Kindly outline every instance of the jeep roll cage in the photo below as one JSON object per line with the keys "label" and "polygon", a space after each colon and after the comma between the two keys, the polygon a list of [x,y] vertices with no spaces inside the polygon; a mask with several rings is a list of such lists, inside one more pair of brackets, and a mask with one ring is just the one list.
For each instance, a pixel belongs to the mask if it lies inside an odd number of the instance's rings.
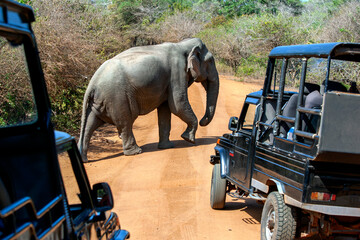
{"label": "jeep roll cage", "polygon": [[[357,161],[352,154],[360,154],[360,150],[356,145],[360,140],[360,130],[352,127],[357,125],[358,119],[351,116],[357,116],[358,112],[356,107],[353,111],[343,110],[348,109],[347,102],[351,99],[355,106],[359,103],[360,97],[357,93],[350,96],[342,90],[338,90],[337,95],[341,97],[335,97],[333,90],[329,85],[334,83],[329,80],[332,71],[331,64],[331,60],[338,60],[356,62],[360,62],[360,44],[356,43],[323,43],[319,44],[283,46],[276,47],[270,52],[269,57],[267,71],[262,94],[264,98],[271,96],[277,98],[276,118],[273,128],[274,132],[278,134],[280,121],[286,122],[294,125],[295,131],[295,140],[302,138],[318,141],[319,143],[316,156],[326,152],[346,153],[348,158],[352,158],[351,162]],[[323,90],[322,94],[325,100],[321,109],[308,109],[304,107],[305,93],[305,86],[307,78],[307,63],[310,58],[319,58],[327,59],[327,68],[325,77],[322,86]],[[284,91],[286,72],[289,58],[296,58],[301,59],[301,75],[300,79],[297,106],[296,117],[287,117],[282,114],[282,103],[286,102],[293,93]],[[321,117],[320,127],[316,133],[303,131],[300,126],[301,119],[304,114]],[[277,91],[271,89],[272,85],[276,59],[282,61],[282,66],[279,87]],[[336,115],[341,116],[342,128],[338,127],[336,122],[329,120]],[[334,145],[330,143],[337,139],[340,135],[349,137],[343,139],[340,145]],[[323,119],[324,114],[327,117]],[[304,144],[297,144],[304,146]]]}
{"label": "jeep roll cage", "polygon": [[[326,75],[325,84],[325,92],[327,91],[327,87],[330,73],[330,67],[331,59],[359,62],[360,62],[360,44],[356,43],[326,43],[316,44],[300,45],[280,46],[276,47],[270,52],[269,56],[267,72],[264,87],[268,91],[264,91],[264,96],[269,91],[271,83],[271,78],[267,78],[272,76],[273,67],[275,63],[275,59],[304,58],[302,59],[306,60],[313,57],[316,58],[328,58],[328,71]],[[306,71],[302,71],[303,74],[301,83],[305,82],[305,77]],[[306,66],[303,65],[303,70]],[[306,62],[303,61],[304,65]],[[302,88],[300,85],[300,89]]]}

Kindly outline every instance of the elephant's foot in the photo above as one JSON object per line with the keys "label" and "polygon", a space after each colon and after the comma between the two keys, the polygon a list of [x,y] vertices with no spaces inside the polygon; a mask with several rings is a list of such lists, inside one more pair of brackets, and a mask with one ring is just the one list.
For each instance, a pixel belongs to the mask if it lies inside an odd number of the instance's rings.
{"label": "elephant's foot", "polygon": [[82,161],[83,163],[87,163],[88,161],[87,157],[82,157]]}
{"label": "elephant's foot", "polygon": [[166,141],[162,142],[159,142],[158,147],[158,149],[163,149],[174,148],[174,144],[170,141]]}
{"label": "elephant's foot", "polygon": [[88,161],[87,154],[82,154],[84,153],[80,152],[81,158],[83,163],[87,163]]}
{"label": "elephant's foot", "polygon": [[140,147],[136,146],[132,147],[134,148],[126,149],[124,149],[124,155],[128,156],[133,155],[139,154],[142,153],[142,149]]}
{"label": "elephant's foot", "polygon": [[185,131],[181,136],[183,139],[191,143],[195,144],[195,135],[193,134],[188,133],[190,132]]}

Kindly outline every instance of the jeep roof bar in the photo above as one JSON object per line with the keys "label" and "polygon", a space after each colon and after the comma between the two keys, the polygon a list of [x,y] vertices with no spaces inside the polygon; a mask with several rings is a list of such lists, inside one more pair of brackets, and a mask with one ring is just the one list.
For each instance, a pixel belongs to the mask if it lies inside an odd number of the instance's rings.
{"label": "jeep roof bar", "polygon": [[322,43],[318,44],[298,45],[282,46],[276,47],[269,53],[269,58],[283,58],[283,57],[287,58],[294,57],[301,58],[303,57],[308,58],[313,57],[324,58],[328,58],[329,56],[333,59],[346,60],[356,61],[360,61],[360,44],[354,43],[346,43],[337,42],[333,43]]}
{"label": "jeep roof bar", "polygon": [[29,32],[31,28],[30,24],[35,21],[35,17],[33,11],[33,9],[29,6],[16,2],[12,0],[3,0],[1,1],[0,2],[0,28],[4,27],[8,28],[9,27],[24,31]]}

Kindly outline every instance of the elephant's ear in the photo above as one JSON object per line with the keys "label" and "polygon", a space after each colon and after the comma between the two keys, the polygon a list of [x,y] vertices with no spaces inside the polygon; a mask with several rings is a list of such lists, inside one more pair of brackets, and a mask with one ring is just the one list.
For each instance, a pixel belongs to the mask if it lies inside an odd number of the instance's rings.
{"label": "elephant's ear", "polygon": [[192,76],[195,80],[199,77],[201,76],[200,63],[200,50],[199,46],[194,46],[187,59],[188,68],[188,72],[190,70]]}

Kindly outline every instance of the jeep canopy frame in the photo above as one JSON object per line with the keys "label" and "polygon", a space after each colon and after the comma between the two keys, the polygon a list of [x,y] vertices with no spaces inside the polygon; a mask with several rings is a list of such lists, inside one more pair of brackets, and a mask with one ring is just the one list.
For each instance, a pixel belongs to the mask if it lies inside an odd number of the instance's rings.
{"label": "jeep canopy frame", "polygon": [[324,58],[328,59],[328,70],[326,74],[325,85],[325,92],[327,91],[327,87],[330,73],[330,67],[331,59],[359,62],[360,62],[360,44],[354,43],[324,43],[320,44],[298,45],[282,46],[276,47],[270,52],[269,57],[269,62],[267,70],[266,78],[264,84],[264,89],[268,90],[263,92],[265,94],[268,92],[271,86],[271,78],[268,78],[268,76],[272,76],[274,61],[276,59],[300,58],[307,59],[314,57],[315,58]]}

